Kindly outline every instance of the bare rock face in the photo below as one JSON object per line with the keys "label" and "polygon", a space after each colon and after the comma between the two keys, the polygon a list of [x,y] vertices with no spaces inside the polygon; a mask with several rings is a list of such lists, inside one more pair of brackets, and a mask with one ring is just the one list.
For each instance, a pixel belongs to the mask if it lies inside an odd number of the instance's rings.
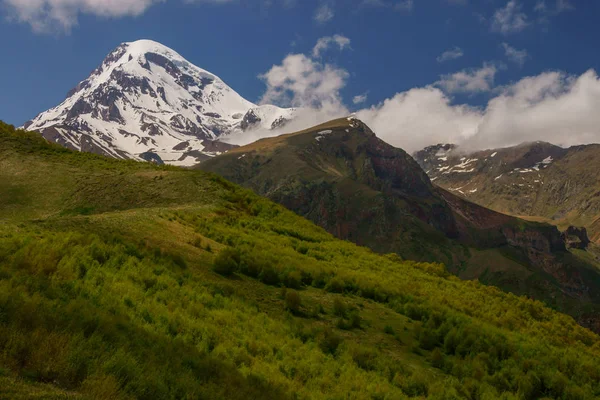
{"label": "bare rock face", "polygon": [[281,116],[275,120],[271,125],[271,129],[277,129],[285,127],[290,121],[290,119],[288,119],[282,116]]}
{"label": "bare rock face", "polygon": [[160,156],[154,153],[151,152],[141,153],[140,156],[141,158],[149,162],[156,163],[154,164],[160,165],[164,165],[164,163]]}
{"label": "bare rock face", "polygon": [[260,117],[258,116],[254,110],[249,110],[244,116],[240,125],[241,129],[245,131],[257,125],[262,121]]}
{"label": "bare rock face", "polygon": [[578,227],[570,226],[561,234],[561,238],[567,247],[579,249],[584,250],[588,247],[591,242],[589,238],[588,239],[587,229],[583,227]]}
{"label": "bare rock face", "polygon": [[[238,133],[248,129],[279,127],[282,120],[292,118],[291,111],[273,106],[258,106],[244,99],[215,75],[192,64],[174,51],[158,43],[146,40],[122,44],[109,54],[98,68],[69,92],[65,101],[56,107],[42,113],[25,125],[27,129],[37,131],[50,140],[76,150],[93,152],[119,158],[145,159],[147,153],[156,154],[166,163],[189,167],[198,160],[213,157],[217,151],[204,148],[203,142],[211,143],[221,136]],[[186,149],[178,149],[177,144],[188,142]]]}

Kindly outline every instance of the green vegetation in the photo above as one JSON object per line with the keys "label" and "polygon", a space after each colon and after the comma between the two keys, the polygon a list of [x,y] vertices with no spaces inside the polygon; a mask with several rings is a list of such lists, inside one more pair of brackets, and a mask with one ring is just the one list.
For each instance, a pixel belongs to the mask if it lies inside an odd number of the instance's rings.
{"label": "green vegetation", "polygon": [[209,173],[110,159],[72,152],[44,142],[36,136],[0,124],[0,188],[16,188],[0,195],[0,398],[222,398],[226,399],[345,398],[399,399],[425,397],[432,399],[591,399],[600,397],[600,337],[576,324],[572,318],[548,309],[541,303],[453,277],[441,264],[417,263],[375,253],[333,237],[320,228],[277,205]]}
{"label": "green vegetation", "polygon": [[[317,224],[335,236],[367,247],[378,253],[394,253],[405,259],[427,262],[443,262],[450,272],[464,279],[475,279],[515,294],[534,298],[557,310],[573,316],[579,323],[600,333],[600,264],[592,257],[577,257],[565,251],[559,232],[554,226],[501,215],[461,199],[432,185],[425,173],[408,154],[383,142],[364,124],[342,118],[303,131],[266,139],[238,148],[200,164],[198,168],[215,173],[267,197]],[[347,293],[344,282],[339,279],[324,280],[322,276],[317,276],[320,285],[332,293]],[[308,238],[283,226],[275,228],[276,232],[309,242]],[[266,270],[264,277],[274,284],[272,270]],[[302,245],[297,251],[305,255],[309,248]],[[330,129],[331,134],[321,137],[319,132]],[[528,204],[529,198],[521,195],[521,200]]]}

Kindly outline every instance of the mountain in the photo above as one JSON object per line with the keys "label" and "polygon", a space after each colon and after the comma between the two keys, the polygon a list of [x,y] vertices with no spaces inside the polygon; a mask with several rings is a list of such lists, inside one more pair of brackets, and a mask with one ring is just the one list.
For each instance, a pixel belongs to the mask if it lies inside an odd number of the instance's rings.
{"label": "mountain", "polygon": [[406,259],[445,263],[451,272],[465,279],[476,279],[512,292],[531,296],[575,316],[580,323],[600,331],[600,275],[595,263],[568,251],[560,232],[554,226],[522,220],[495,212],[467,201],[433,185],[425,173],[407,153],[382,141],[362,122],[353,118],[332,121],[304,131],[258,141],[250,145],[238,148],[203,163],[197,168],[217,173],[281,204],[321,226],[339,238],[368,247],[379,253],[395,253]]}
{"label": "mountain", "polygon": [[176,165],[189,166],[230,149],[231,145],[216,140],[223,135],[254,129],[278,129],[294,116],[294,109],[282,109],[271,105],[258,106],[244,99],[215,75],[192,64],[174,51],[156,42],[144,40],[121,44],[107,56],[100,66],[68,93],[67,97],[60,105],[42,113],[24,125],[26,129],[39,132],[47,139],[72,149],[96,153],[118,158],[157,160]]}
{"label": "mountain", "polygon": [[[0,398],[146,399],[189,398],[231,399],[432,398],[519,398],[592,399],[600,394],[600,337],[535,300],[506,294],[492,287],[456,279],[440,265],[400,260],[397,256],[382,256],[330,235],[322,229],[278,205],[208,172],[112,159],[73,151],[46,142],[36,134],[19,131],[0,123]],[[424,174],[411,181],[417,194],[425,197],[430,189]],[[405,155],[396,150],[380,160],[401,168]],[[326,146],[328,137],[308,133],[311,141]]]}
{"label": "mountain", "polygon": [[598,242],[600,237],[600,160],[598,156],[600,145],[590,145],[576,146],[566,149],[545,142],[533,142],[513,147],[466,153],[451,145],[443,145],[431,146],[414,154],[414,158],[428,174],[435,184],[457,195],[481,205],[501,212],[552,223],[564,230],[573,225],[587,228],[587,233],[593,241]]}

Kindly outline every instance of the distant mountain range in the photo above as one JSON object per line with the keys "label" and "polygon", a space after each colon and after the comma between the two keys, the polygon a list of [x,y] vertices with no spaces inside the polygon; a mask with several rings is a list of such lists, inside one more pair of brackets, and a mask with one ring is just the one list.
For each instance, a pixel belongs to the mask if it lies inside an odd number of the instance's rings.
{"label": "distant mountain range", "polygon": [[47,139],[72,149],[96,153],[118,158],[143,159],[183,166],[191,166],[207,158],[228,150],[233,146],[216,140],[225,135],[256,129],[274,130],[282,127],[294,116],[295,110],[268,105],[258,106],[243,98],[215,75],[190,63],[176,52],[159,43],[147,40],[121,44],[107,56],[100,66],[68,93],[67,98],[59,105],[42,113],[24,125],[26,129],[39,132]]}
{"label": "distant mountain range", "polygon": [[[337,237],[363,245],[381,253],[395,253],[407,259],[444,262],[454,274],[466,279],[476,279],[519,294],[529,295],[572,315],[583,325],[600,331],[600,273],[595,262],[585,255],[571,253],[566,246],[567,238],[554,226],[520,219],[489,210],[433,185],[427,175],[407,153],[382,141],[362,121],[347,117],[296,133],[260,140],[252,144],[238,148],[200,164],[198,168],[216,173],[282,204],[326,229]],[[469,170],[470,159],[464,159],[457,169]],[[547,155],[534,162],[543,166]]]}
{"label": "distant mountain range", "polygon": [[567,149],[543,142],[534,142],[512,147],[466,153],[452,144],[442,144],[428,147],[414,154],[414,158],[427,173],[435,184],[457,195],[494,210],[531,219],[550,222],[565,230],[570,224],[587,228],[591,240],[596,242],[600,241],[600,156],[600,144],[575,146]]}

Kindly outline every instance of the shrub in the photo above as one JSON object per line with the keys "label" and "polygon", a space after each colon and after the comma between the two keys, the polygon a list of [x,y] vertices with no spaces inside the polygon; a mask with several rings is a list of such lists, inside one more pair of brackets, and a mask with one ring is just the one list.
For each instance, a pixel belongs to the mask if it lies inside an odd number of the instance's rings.
{"label": "shrub", "polygon": [[421,374],[416,374],[404,380],[401,386],[403,392],[411,397],[427,396],[428,392],[428,379]]}
{"label": "shrub", "polygon": [[291,312],[295,314],[298,314],[300,310],[301,304],[301,299],[299,293],[294,290],[289,290],[286,292],[285,299],[285,308]]}
{"label": "shrub", "polygon": [[328,292],[337,293],[343,293],[344,291],[345,285],[344,281],[337,277],[334,277],[329,281],[325,288]]}
{"label": "shrub", "polygon": [[394,335],[395,333],[394,329],[390,325],[386,325],[384,329],[384,331],[385,333],[390,335]]}
{"label": "shrub", "polygon": [[323,352],[327,354],[334,354],[342,342],[343,340],[342,338],[330,329],[326,329],[323,333],[320,342],[320,347]]}
{"label": "shrub", "polygon": [[284,279],[284,285],[289,288],[296,289],[300,289],[302,285],[302,277],[299,271],[292,271],[288,273],[287,274]]}
{"label": "shrub", "polygon": [[333,311],[334,315],[341,317],[345,317],[347,312],[347,307],[344,301],[338,298],[334,299],[333,307]]}
{"label": "shrub", "polygon": [[434,331],[424,328],[426,329],[422,329],[419,335],[418,339],[419,343],[419,347],[420,347],[425,350],[430,350],[434,348],[438,341],[437,337]]}
{"label": "shrub", "polygon": [[358,311],[353,311],[355,312],[352,312],[349,319],[350,327],[353,329],[360,329],[361,325],[362,319]]}
{"label": "shrub", "polygon": [[439,369],[443,369],[444,365],[444,357],[440,350],[436,347],[432,352],[430,357],[431,357],[430,361],[432,366]]}
{"label": "shrub", "polygon": [[275,286],[279,284],[280,280],[279,276],[277,272],[272,266],[268,265],[262,269],[262,270],[259,276],[260,280],[264,283],[268,285],[272,285]]}
{"label": "shrub", "polygon": [[224,276],[228,276],[234,273],[239,269],[240,259],[240,254],[239,250],[231,248],[226,248],[219,253],[215,258],[213,265],[213,271],[219,274]]}
{"label": "shrub", "polygon": [[362,369],[367,371],[371,371],[376,369],[376,363],[378,356],[374,350],[357,348],[353,350],[352,354],[352,358],[355,363]]}

